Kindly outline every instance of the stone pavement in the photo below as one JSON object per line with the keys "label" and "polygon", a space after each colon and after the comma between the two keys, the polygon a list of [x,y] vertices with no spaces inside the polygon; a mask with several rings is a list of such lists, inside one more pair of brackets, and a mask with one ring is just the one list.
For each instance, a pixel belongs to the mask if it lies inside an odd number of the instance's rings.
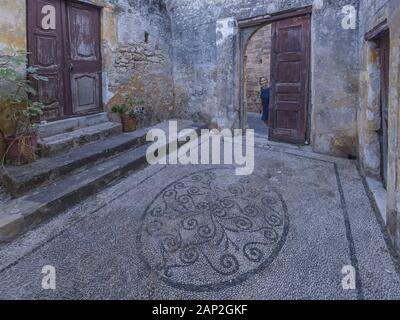
{"label": "stone pavement", "polygon": [[[386,235],[367,195],[363,182],[352,161],[317,155],[299,148],[270,143],[259,136],[256,140],[255,173],[247,177],[234,176],[234,166],[153,166],[128,177],[7,245],[0,246],[0,298],[81,299],[377,299],[400,298],[399,266],[385,240]],[[56,290],[43,290],[41,269],[45,264],[56,267]],[[342,267],[352,265],[357,273],[356,290],[343,290],[342,285]]]}
{"label": "stone pavement", "polygon": [[261,120],[261,114],[259,113],[249,112],[247,113],[248,123],[248,128],[252,129],[257,133],[255,134],[268,136],[268,128],[266,124]]}

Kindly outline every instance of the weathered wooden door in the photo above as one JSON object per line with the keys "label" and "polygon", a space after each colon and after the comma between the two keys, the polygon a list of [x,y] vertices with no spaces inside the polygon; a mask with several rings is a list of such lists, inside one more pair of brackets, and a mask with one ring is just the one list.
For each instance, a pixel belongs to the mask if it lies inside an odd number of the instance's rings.
{"label": "weathered wooden door", "polygon": [[64,115],[65,99],[64,76],[63,72],[64,66],[62,20],[61,15],[63,2],[61,0],[27,0],[27,17],[28,23],[27,27],[28,35],[28,57],[29,65],[38,67],[38,74],[47,77],[49,81],[33,81],[33,86],[36,90],[38,94],[37,98],[44,104],[44,119],[55,119],[60,118]]}
{"label": "weathered wooden door", "polygon": [[67,111],[73,115],[95,112],[100,110],[101,67],[100,46],[100,13],[98,8],[72,2],[67,2],[66,14],[67,38],[66,62],[68,74],[70,97],[68,105],[73,109]]}
{"label": "weathered wooden door", "polygon": [[386,32],[378,41],[380,53],[381,80],[381,128],[380,132],[381,144],[381,173],[384,184],[386,186],[387,179],[388,157],[388,121],[389,89],[389,71],[390,49],[390,43],[389,32]]}
{"label": "weathered wooden door", "polygon": [[310,19],[309,14],[304,16],[296,17],[278,21],[272,24],[272,41],[271,66],[271,96],[269,124],[269,138],[274,141],[278,141],[299,144],[304,144],[306,137],[307,111],[309,83]]}
{"label": "weathered wooden door", "polygon": [[44,120],[52,120],[101,111],[101,66],[100,43],[100,13],[97,7],[64,0],[27,0],[28,18],[27,28],[28,38],[29,65],[38,67],[38,73],[49,78],[46,82],[42,81],[33,83],[38,93],[37,99],[44,103]]}

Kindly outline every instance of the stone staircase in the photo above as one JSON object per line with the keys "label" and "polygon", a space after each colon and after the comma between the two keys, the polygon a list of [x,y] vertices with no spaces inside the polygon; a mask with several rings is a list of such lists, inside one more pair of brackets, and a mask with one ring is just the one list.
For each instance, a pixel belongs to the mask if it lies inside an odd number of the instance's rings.
{"label": "stone staircase", "polygon": [[91,142],[104,139],[112,135],[117,134],[122,132],[122,124],[109,121],[107,113],[100,113],[83,117],[69,119],[48,123],[40,126],[39,130],[40,142],[40,155],[46,157],[53,156],[66,150]]}
{"label": "stone staircase", "polygon": [[[22,166],[7,166],[1,173],[1,180],[3,185],[15,198],[0,206],[0,242],[8,241],[22,232],[59,213],[104,188],[117,179],[135,170],[141,169],[147,165],[146,152],[149,145],[146,141],[146,134],[150,128],[143,129],[130,133],[122,133],[120,124],[109,122],[107,116],[102,114],[85,118],[70,119],[44,125],[40,129],[41,142],[40,146],[43,157],[33,163]],[[179,121],[178,125],[180,130],[188,128],[198,131],[203,127],[194,124],[190,121]],[[169,123],[165,122],[151,128],[159,128],[167,131]]]}

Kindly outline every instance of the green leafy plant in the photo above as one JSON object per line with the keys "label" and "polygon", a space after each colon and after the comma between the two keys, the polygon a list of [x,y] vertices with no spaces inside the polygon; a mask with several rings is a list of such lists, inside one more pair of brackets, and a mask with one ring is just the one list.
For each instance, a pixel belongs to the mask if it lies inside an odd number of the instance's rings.
{"label": "green leafy plant", "polygon": [[142,100],[139,100],[128,97],[125,97],[125,103],[120,104],[116,104],[112,106],[111,111],[120,115],[122,126],[123,132],[128,132],[135,131],[137,127],[138,119],[140,114],[140,110],[137,105],[144,103]]}
{"label": "green leafy plant", "polygon": [[[49,81],[46,77],[41,76],[37,73],[38,68],[31,66],[26,68],[27,62],[27,52],[10,49],[0,50],[0,113],[7,112],[7,117],[5,118],[13,123],[14,131],[8,138],[0,127],[0,134],[5,142],[10,137],[21,141],[17,143],[21,146],[21,153],[35,152],[31,150],[22,150],[24,147],[24,138],[28,137],[28,139],[37,133],[37,121],[43,113],[43,104],[32,99],[38,94],[32,85],[32,81]],[[7,151],[12,147],[9,144]],[[25,74],[22,72],[25,68]],[[34,157],[34,153],[30,158]]]}
{"label": "green leafy plant", "polygon": [[126,115],[128,111],[129,108],[128,107],[126,104],[117,104],[113,106],[112,105],[111,111],[120,115],[121,116]]}
{"label": "green leafy plant", "polygon": [[8,109],[9,113],[8,118],[15,123],[15,136],[34,133],[35,126],[35,122],[43,113],[43,104],[31,99],[38,94],[32,85],[32,80],[41,81],[49,81],[46,77],[40,76],[37,72],[38,68],[31,66],[26,69],[26,77],[21,75],[20,71],[27,63],[27,53],[23,51],[18,51],[11,49],[0,51],[0,87],[8,88],[6,92],[0,94],[1,106],[0,113]]}
{"label": "green leafy plant", "polygon": [[122,117],[124,116],[128,116],[133,118],[137,118],[142,112],[144,108],[139,106],[145,103],[144,102],[143,100],[142,100],[129,97],[126,98],[125,99],[125,103],[119,104],[114,105],[111,109],[112,112],[118,114]]}

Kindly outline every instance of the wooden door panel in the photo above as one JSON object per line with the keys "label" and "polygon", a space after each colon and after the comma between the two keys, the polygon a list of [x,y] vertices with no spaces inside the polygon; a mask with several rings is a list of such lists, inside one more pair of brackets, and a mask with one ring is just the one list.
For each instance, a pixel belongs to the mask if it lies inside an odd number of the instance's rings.
{"label": "wooden door panel", "polygon": [[71,2],[67,4],[67,23],[69,46],[67,62],[69,73],[69,83],[71,95],[71,108],[70,112],[75,115],[95,112],[101,110],[101,76],[100,35],[100,11],[95,7]]}
{"label": "wooden door panel", "polygon": [[63,79],[63,69],[64,65],[63,56],[63,44],[61,11],[62,0],[27,0],[27,6],[28,18],[27,22],[28,34],[28,54],[29,65],[37,67],[39,75],[49,78],[47,82],[32,80],[32,85],[37,91],[38,95],[34,98],[40,101],[44,104],[44,114],[42,118],[46,120],[53,120],[62,117],[65,103]]}
{"label": "wooden door panel", "polygon": [[297,84],[298,83],[293,84],[287,83],[281,83],[276,86],[276,96],[279,101],[283,100],[284,102],[286,99],[290,100],[288,101],[293,100],[297,101],[300,97],[299,96],[301,93],[301,89],[302,89],[301,85]]}
{"label": "wooden door panel", "polygon": [[286,102],[281,102],[277,104],[277,113],[279,113],[281,111],[299,113],[297,112],[301,112],[302,107],[298,102],[294,101],[284,101]]}
{"label": "wooden door panel", "polygon": [[75,93],[72,97],[73,113],[76,114],[85,113],[94,109],[97,109],[99,104],[99,75],[90,73],[86,74],[87,73],[80,74],[74,73],[71,77],[71,91]]}
{"label": "wooden door panel", "polygon": [[69,6],[68,11],[70,34],[70,48],[71,60],[80,61],[99,61],[98,48],[98,43],[96,40],[96,24],[92,21],[96,18],[91,10],[84,9],[80,6]]}
{"label": "wooden door panel", "polygon": [[40,66],[42,70],[51,68],[49,69],[57,68],[60,61],[59,56],[58,58],[57,52],[58,40],[56,36],[36,35],[35,39],[36,41],[35,46],[36,60],[37,66]]}
{"label": "wooden door panel", "polygon": [[270,112],[269,135],[271,140],[301,144],[305,141],[306,130],[309,68],[309,50],[310,42],[309,15],[307,15],[274,22],[272,26],[273,39],[271,59],[271,99]]}
{"label": "wooden door panel", "polygon": [[281,132],[290,133],[290,132],[293,128],[292,124],[297,122],[299,114],[299,112],[295,110],[299,108],[295,106],[292,108],[283,108],[278,110],[276,114],[277,127],[278,125],[279,129],[276,131]]}
{"label": "wooden door panel", "polygon": [[301,80],[301,62],[299,61],[280,61],[282,62],[278,62],[277,69],[277,73],[276,80],[277,84],[286,84],[290,83],[299,84]]}
{"label": "wooden door panel", "polygon": [[277,34],[277,53],[301,52],[302,48],[301,37],[302,37],[303,29],[301,24],[284,26],[287,20],[283,20],[283,22],[279,22],[277,23],[280,27],[276,30]]}

